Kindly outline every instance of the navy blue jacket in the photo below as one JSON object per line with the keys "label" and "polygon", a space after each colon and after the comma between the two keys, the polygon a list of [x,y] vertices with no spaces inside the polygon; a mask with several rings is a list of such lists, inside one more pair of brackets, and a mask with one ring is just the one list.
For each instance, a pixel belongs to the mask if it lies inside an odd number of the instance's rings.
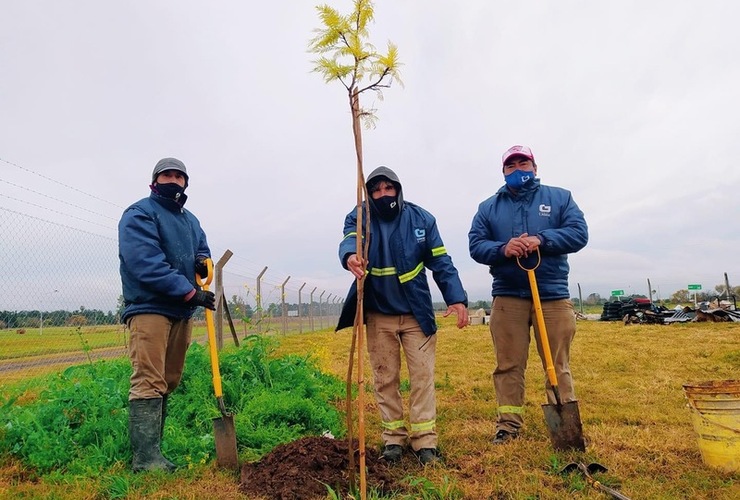
{"label": "navy blue jacket", "polygon": [[[570,192],[561,188],[541,185],[538,178],[525,185],[515,196],[504,186],[495,194],[480,204],[469,231],[469,249],[471,257],[477,262],[487,265],[493,278],[492,296],[510,296],[530,298],[531,294],[527,273],[518,266],[515,258],[504,257],[504,247],[511,238],[526,233],[531,236],[538,235],[542,241],[540,248],[541,263],[535,272],[539,293],[542,300],[551,300],[569,298],[568,280],[569,268],[566,254],[576,252],[584,247],[588,240],[588,228],[582,212],[573,199]],[[521,263],[530,269],[536,265],[536,255],[532,255]]]}
{"label": "navy blue jacket", "polygon": [[124,324],[129,317],[138,314],[158,314],[177,319],[186,319],[191,317],[195,309],[185,305],[184,296],[197,287],[195,281],[195,261],[198,256],[211,257],[205,235],[197,218],[173,200],[151,193],[149,197],[136,202],[124,211],[118,227],[120,271],[125,307],[122,319]]}
{"label": "navy blue jacket", "polygon": [[[415,204],[404,201],[401,206],[398,226],[390,237],[391,251],[396,273],[414,316],[427,336],[433,335],[437,331],[437,327],[430,290],[426,274],[426,268],[431,269],[433,278],[440,290],[447,305],[461,303],[467,306],[467,296],[451,258],[447,253],[437,228],[435,218],[428,212]],[[345,268],[348,255],[356,253],[356,209],[346,216],[344,226],[344,237],[339,246],[339,258]],[[366,290],[372,290],[373,275],[372,271],[380,243],[372,236],[379,233],[376,217],[372,217],[371,222],[368,255],[368,272],[364,286]],[[353,325],[356,309],[357,290],[355,280],[351,286],[340,317],[337,330]],[[366,219],[363,214],[363,224]]]}

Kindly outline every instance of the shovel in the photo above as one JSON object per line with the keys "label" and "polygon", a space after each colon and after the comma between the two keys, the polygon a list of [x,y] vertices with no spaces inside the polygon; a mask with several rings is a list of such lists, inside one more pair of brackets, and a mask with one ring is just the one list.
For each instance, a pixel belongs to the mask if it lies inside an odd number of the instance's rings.
{"label": "shovel", "polygon": [[585,452],[585,444],[582,431],[582,426],[577,401],[568,402],[563,404],[560,397],[557,378],[554,367],[536,279],[534,271],[538,268],[542,259],[538,248],[537,250],[537,264],[532,268],[525,268],[517,257],[517,265],[528,273],[541,344],[545,360],[547,376],[556,400],[556,405],[548,404],[542,405],[552,444],[556,450],[566,450],[573,449]]}
{"label": "shovel", "polygon": [[[214,389],[218,406],[222,416],[213,420],[217,462],[220,467],[234,469],[238,468],[238,457],[236,437],[233,415],[227,412],[223,400],[221,377],[219,367],[215,330],[212,311],[206,307],[205,312]],[[204,291],[208,291],[213,275],[213,262],[209,257],[206,261],[207,269],[207,278],[205,282],[196,272],[196,282]]]}
{"label": "shovel", "polygon": [[589,485],[609,495],[613,498],[619,500],[630,500],[629,498],[609,487],[604,485],[600,482],[592,477],[592,474],[597,473],[602,473],[607,472],[608,469],[604,466],[598,463],[592,463],[587,466],[583,463],[571,463],[565,466],[560,472],[562,474],[568,474],[576,470],[580,471],[582,473]]}

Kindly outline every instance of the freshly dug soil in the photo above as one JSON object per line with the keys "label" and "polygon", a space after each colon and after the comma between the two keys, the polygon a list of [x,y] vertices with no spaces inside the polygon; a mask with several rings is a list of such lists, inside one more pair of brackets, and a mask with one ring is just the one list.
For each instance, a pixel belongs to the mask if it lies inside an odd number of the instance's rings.
{"label": "freshly dug soil", "polygon": [[[241,471],[240,491],[249,496],[281,500],[302,500],[325,499],[328,493],[327,485],[343,497],[349,490],[349,468],[348,443],[344,440],[337,440],[325,437],[305,437],[296,441],[278,446],[258,462],[243,464]],[[366,447],[367,490],[373,488],[384,493],[404,490],[403,486],[395,479],[387,463],[381,459],[377,450]],[[355,442],[355,466],[359,472],[358,446]],[[355,476],[358,489],[360,476],[358,471]]]}

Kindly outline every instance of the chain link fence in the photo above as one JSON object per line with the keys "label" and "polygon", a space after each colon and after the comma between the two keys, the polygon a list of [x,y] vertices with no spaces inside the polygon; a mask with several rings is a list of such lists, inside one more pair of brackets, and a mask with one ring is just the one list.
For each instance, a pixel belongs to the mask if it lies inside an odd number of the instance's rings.
{"label": "chain link fence", "polygon": [[[112,223],[91,229],[94,223],[80,219],[69,225],[34,215],[0,207],[0,263],[3,269],[0,291],[0,386],[71,365],[108,357],[127,356],[128,334],[119,319],[123,304],[119,271],[117,238]],[[215,291],[223,297],[216,315],[219,343],[236,342],[250,334],[279,335],[308,332],[335,327],[344,299],[308,283],[290,281],[290,276],[278,276],[265,266],[259,271],[244,258],[236,254],[223,269],[221,284],[217,282]],[[199,309],[196,314],[194,341],[205,342],[206,332],[203,310]],[[221,257],[214,252],[214,262]]]}

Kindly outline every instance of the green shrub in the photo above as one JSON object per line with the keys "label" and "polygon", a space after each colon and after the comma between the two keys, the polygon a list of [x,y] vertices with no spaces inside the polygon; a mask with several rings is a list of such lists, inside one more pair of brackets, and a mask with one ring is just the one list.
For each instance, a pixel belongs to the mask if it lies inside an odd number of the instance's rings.
{"label": "green shrub", "polygon": [[[0,453],[11,454],[43,474],[53,472],[94,475],[120,461],[129,462],[131,457],[128,439],[128,393],[131,368],[127,359],[84,364],[18,387],[4,400],[0,400]],[[291,356],[269,359],[275,345],[264,337],[248,337],[243,346],[222,352],[220,361],[225,405],[234,415],[240,454],[255,458],[267,453],[276,445],[294,440],[305,435],[320,435],[326,430],[337,436],[344,435],[343,420],[334,403],[343,397],[344,384],[336,378],[322,374],[308,357]],[[215,458],[212,419],[221,416],[214,394],[209,353],[205,347],[193,343],[187,354],[186,366],[181,385],[169,398],[168,415],[162,449],[178,466],[205,463]],[[19,403],[28,386],[45,387],[32,402]]]}

